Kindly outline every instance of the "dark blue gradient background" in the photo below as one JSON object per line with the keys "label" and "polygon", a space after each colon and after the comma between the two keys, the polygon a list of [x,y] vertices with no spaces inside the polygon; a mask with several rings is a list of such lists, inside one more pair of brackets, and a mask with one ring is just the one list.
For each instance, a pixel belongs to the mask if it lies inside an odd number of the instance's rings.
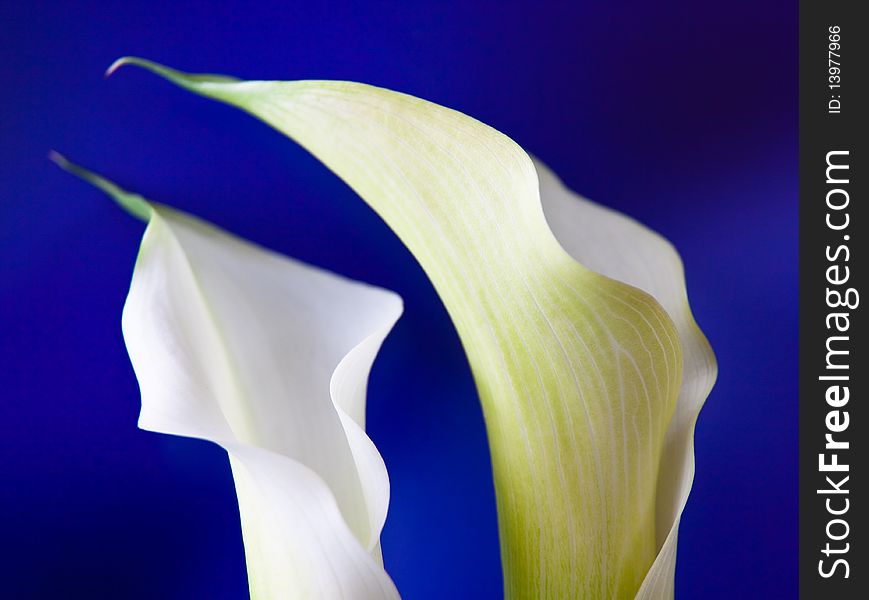
{"label": "dark blue gradient background", "polygon": [[694,311],[718,355],[721,375],[697,429],[697,476],[680,535],[677,590],[679,598],[793,598],[796,594],[796,346],[797,342],[796,3],[761,0],[575,2],[571,3],[249,2],[4,2],[0,7],[0,344],[0,598],[239,599],[247,596],[245,569],[233,487],[225,456],[216,446],[137,431],[138,389],[121,338],[120,315],[143,227],[94,191],[45,160],[50,147],[156,200],[172,204],[284,253],[396,291],[406,299],[406,313],[386,343],[371,379],[368,426],[390,469],[393,497],[383,540],[387,568],[407,600],[502,597],[494,501],[481,413],[461,347],[444,310],[420,268],[391,232],[344,184],[291,142],[239,111],[192,96],[133,68],[103,81],[102,72],[115,57],[133,53],[189,70],[223,72],[249,78],[323,78],[360,80],[410,93],[456,108],[499,128],[550,164],[575,190],[639,218],[672,240],[684,258]]}

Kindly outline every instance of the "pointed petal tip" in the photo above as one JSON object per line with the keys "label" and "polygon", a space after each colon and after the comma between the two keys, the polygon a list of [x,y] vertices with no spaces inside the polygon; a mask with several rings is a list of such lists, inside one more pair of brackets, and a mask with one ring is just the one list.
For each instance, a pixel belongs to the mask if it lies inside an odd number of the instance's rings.
{"label": "pointed petal tip", "polygon": [[132,56],[123,56],[113,62],[104,73],[104,77],[108,78],[122,67],[129,65],[138,67],[166,77],[175,71],[158,63],[138,57]]}
{"label": "pointed petal tip", "polygon": [[49,159],[65,171],[83,180],[101,190],[112,198],[116,203],[133,216],[145,222],[149,221],[153,210],[149,202],[137,194],[131,194],[105,178],[68,160],[65,156],[54,150],[50,150],[48,155]]}
{"label": "pointed petal tip", "polygon": [[130,65],[146,70],[182,88],[208,96],[208,92],[202,89],[199,84],[237,83],[238,79],[230,76],[188,72],[175,69],[151,60],[133,56],[124,56],[114,61],[105,72],[104,76],[108,78],[123,66]]}
{"label": "pointed petal tip", "polygon": [[102,178],[88,170],[71,161],[58,151],[51,149],[47,156],[49,160],[65,171],[78,177],[100,188],[99,182]]}
{"label": "pointed petal tip", "polygon": [[57,165],[64,170],[68,170],[71,163],[61,154],[55,150],[51,149],[48,154],[48,159]]}
{"label": "pointed petal tip", "polygon": [[130,64],[130,57],[121,57],[116,60],[108,67],[104,73],[104,77],[107,78],[114,74],[118,69],[125,65]]}

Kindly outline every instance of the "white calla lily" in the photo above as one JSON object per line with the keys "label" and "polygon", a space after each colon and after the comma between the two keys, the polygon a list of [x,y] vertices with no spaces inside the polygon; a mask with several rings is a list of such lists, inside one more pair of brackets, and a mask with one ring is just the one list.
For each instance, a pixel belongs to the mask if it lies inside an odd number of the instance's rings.
{"label": "white calla lily", "polygon": [[410,96],[362,84],[330,81],[240,81],[222,76],[185,74],[142,59],[126,58],[112,65],[137,64],[192,92],[234,105],[260,118],[304,146],[356,190],[406,244],[428,274],[456,325],[474,374],[486,418],[496,487],[506,594],[508,598],[664,598],[671,594],[678,520],[693,474],[692,435],[696,414],[714,378],[714,358],[689,313],[678,257],[665,242],[632,222],[578,201],[567,207],[564,191],[543,171],[543,196],[555,235],[544,217],[536,168],[523,150],[507,137],[468,116]]}
{"label": "white calla lily", "polygon": [[227,450],[236,484],[252,598],[264,600],[306,599],[391,600],[399,596],[380,559],[379,538],[386,514],[390,490],[384,462],[364,430],[365,392],[368,374],[379,347],[402,311],[402,300],[392,292],[355,282],[289,259],[246,242],[200,220],[129,193],[54,154],[54,161],[105,191],[130,212],[147,222],[123,316],[123,333],[142,393],[140,428],[212,441]]}

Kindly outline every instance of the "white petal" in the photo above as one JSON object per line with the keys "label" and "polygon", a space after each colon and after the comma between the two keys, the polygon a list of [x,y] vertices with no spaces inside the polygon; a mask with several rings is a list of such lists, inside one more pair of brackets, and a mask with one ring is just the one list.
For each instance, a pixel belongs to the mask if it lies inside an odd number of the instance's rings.
{"label": "white petal", "polygon": [[681,259],[672,245],[658,234],[622,214],[589,201],[567,189],[549,168],[536,159],[542,204],[551,229],[567,252],[590,269],[641,289],[656,298],[674,322],[683,348],[683,374],[682,385],[675,412],[666,436],[656,498],[656,524],[659,552],[636,597],[649,600],[672,597],[679,520],[691,488],[694,473],[693,434],[697,416],[715,381],[717,370],[714,354],[694,320],[688,302]]}
{"label": "white petal", "polygon": [[379,539],[390,495],[384,462],[363,429],[366,377],[380,345],[403,309],[396,294],[333,275],[254,246],[188,215],[148,202],[56,157],[60,164],[108,192],[127,209],[148,221],[123,315],[124,338],[142,390],[140,425],[144,429],[214,441],[228,450],[237,488],[252,598],[275,600],[322,598],[375,600],[399,598],[379,559]]}

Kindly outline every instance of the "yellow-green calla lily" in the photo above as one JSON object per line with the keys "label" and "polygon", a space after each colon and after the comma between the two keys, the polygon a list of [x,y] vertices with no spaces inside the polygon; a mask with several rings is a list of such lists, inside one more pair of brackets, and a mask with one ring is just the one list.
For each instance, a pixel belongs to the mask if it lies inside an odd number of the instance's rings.
{"label": "yellow-green calla lily", "polygon": [[[693,478],[693,424],[715,377],[715,359],[689,312],[679,257],[665,241],[629,219],[574,197],[508,137],[466,115],[413,97],[359,83],[328,81],[240,81],[221,76],[185,74],[141,59],[126,58],[113,65],[138,64],[197,94],[232,104],[260,118],[304,146],[359,193],[405,243],[431,279],[458,329],[475,378],[486,419],[496,486],[506,597],[516,599],[608,598],[665,598],[672,595],[678,521]],[[287,596],[266,593],[259,596],[276,600]]]}
{"label": "yellow-green calla lily", "polygon": [[106,192],[130,213],[147,222],[122,318],[124,339],[141,388],[142,402],[139,426],[146,430],[204,439],[221,445],[229,454],[238,497],[252,599],[270,600],[349,599],[396,600],[399,595],[381,563],[379,541],[389,501],[389,482],[381,456],[365,432],[365,395],[368,373],[381,343],[403,310],[401,299],[391,292],[353,281],[289,259],[246,242],[200,220],[126,191],[53,153],[54,161]]}

